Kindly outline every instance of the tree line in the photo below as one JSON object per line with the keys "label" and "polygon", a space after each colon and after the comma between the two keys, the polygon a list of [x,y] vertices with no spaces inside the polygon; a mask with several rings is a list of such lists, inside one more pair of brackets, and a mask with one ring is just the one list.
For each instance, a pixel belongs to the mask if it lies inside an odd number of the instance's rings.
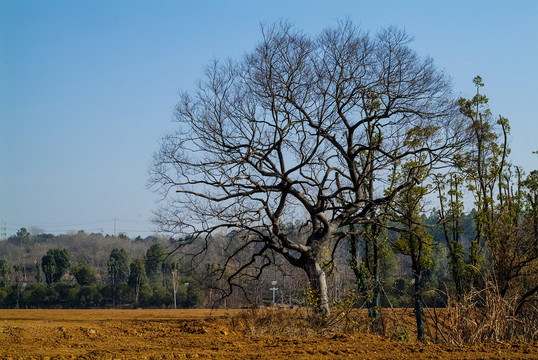
{"label": "tree line", "polygon": [[[40,248],[44,244],[48,244],[46,252],[39,261],[31,263],[4,258],[0,259],[0,307],[11,308],[103,308],[148,307],[189,308],[201,305],[202,295],[196,280],[181,273],[179,262],[168,256],[165,247],[158,242],[149,245],[150,241],[143,245],[146,250],[144,257],[133,257],[123,248],[113,248],[107,259],[102,259],[101,266],[92,266],[86,253],[73,245],[71,250],[78,255],[73,262],[69,249],[53,247],[59,243],[69,244],[73,237],[88,242],[92,237],[80,232],[74,236],[43,234],[31,236],[25,228],[21,228],[16,235],[7,239],[2,247],[8,249],[14,245],[24,252],[30,253],[32,248]],[[106,239],[101,236],[101,242],[91,244],[96,252]],[[132,242],[126,235],[120,234],[120,242]]]}
{"label": "tree line", "polygon": [[[263,306],[271,304],[270,283],[278,279],[277,302],[294,306],[307,306],[308,282],[300,272],[284,263],[276,263],[261,279],[244,278],[240,285],[244,290],[242,294],[226,294],[227,280],[221,273],[230,251],[226,249],[230,241],[236,241],[240,234],[215,236],[201,264],[190,263],[188,258],[171,257],[168,253],[174,239],[152,237],[131,239],[122,233],[118,237],[79,233],[67,235],[37,234],[32,235],[24,228],[0,244],[0,250],[4,255],[0,262],[0,307],[63,307],[88,308],[137,306],[146,307],[173,307],[173,280],[177,285],[177,307],[207,306],[225,306],[234,307]],[[385,246],[380,255],[381,263],[380,278],[386,297],[380,299],[380,306],[408,307],[412,305],[412,284],[406,258]],[[333,258],[334,264],[328,274],[328,282],[336,291],[329,295],[332,302],[344,297],[352,289],[367,289],[369,280],[367,268],[368,259],[360,257],[358,275],[346,270],[349,266],[349,254],[353,252],[351,244]],[[432,224],[431,231],[435,246],[432,252],[432,263],[425,280],[425,289],[435,289],[442,283],[451,284],[450,273],[446,270],[448,262],[441,228],[434,226],[439,220],[433,210],[425,222]],[[467,246],[472,240],[474,212],[462,216],[461,227],[466,230],[460,235],[462,243]],[[191,298],[186,302],[185,283],[192,284],[200,290],[195,301]],[[442,299],[436,296],[426,296],[425,300],[428,305],[443,305]],[[387,236],[395,240],[396,232],[388,232]],[[362,244],[356,254],[366,254]],[[92,246],[92,253],[88,252],[86,245]]]}

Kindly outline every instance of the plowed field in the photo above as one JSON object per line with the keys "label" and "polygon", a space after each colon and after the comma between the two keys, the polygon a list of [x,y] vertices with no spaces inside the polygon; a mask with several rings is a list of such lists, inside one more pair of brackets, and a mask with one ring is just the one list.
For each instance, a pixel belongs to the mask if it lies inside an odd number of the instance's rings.
{"label": "plowed field", "polygon": [[238,311],[184,310],[0,310],[0,359],[187,359],[191,358],[210,359],[285,359],[289,360],[312,359],[496,359],[538,359],[538,344],[513,343],[482,344],[462,346],[430,344],[402,343],[367,334],[358,335],[333,334],[326,336],[293,337],[249,335],[233,329],[231,320]]}

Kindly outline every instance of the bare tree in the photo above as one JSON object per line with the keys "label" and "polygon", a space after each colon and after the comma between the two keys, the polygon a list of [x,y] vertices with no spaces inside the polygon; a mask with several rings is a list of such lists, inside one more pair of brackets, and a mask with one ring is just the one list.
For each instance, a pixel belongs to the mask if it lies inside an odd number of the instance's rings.
{"label": "bare tree", "polygon": [[[150,184],[161,192],[166,201],[159,211],[158,221],[162,229],[182,236],[179,246],[198,241],[209,242],[215,232],[239,231],[242,235],[229,256],[234,257],[245,251],[251,252],[246,262],[227,273],[231,290],[234,277],[253,267],[259,273],[277,254],[306,272],[312,289],[319,297],[314,308],[325,314],[329,313],[326,276],[323,266],[325,254],[332,254],[355,224],[366,222],[398,193],[413,183],[415,168],[436,169],[458,149],[465,131],[458,131],[461,125],[446,76],[436,69],[431,59],[422,59],[409,47],[410,37],[395,28],[386,29],[374,36],[364,33],[349,22],[343,22],[313,38],[285,23],[262,28],[263,39],[255,50],[236,61],[214,61],[193,92],[181,94],[176,114],[179,124],[176,132],[163,138],[161,148],[155,155]],[[425,162],[412,166],[397,184],[390,184],[388,179],[393,167],[419,155]],[[290,228],[289,223],[301,224]]]}

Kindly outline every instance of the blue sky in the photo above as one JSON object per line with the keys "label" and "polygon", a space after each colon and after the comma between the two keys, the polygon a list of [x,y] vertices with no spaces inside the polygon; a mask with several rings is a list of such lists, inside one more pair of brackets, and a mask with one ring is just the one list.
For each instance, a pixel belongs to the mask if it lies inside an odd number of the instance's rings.
{"label": "blue sky", "polygon": [[493,113],[509,118],[512,129],[511,143],[513,163],[524,167],[527,172],[538,168],[538,156],[531,153],[538,148],[538,116],[535,108],[538,96],[538,1],[314,1],[310,0],[262,1],[205,1],[35,0],[0,0],[0,226],[5,225],[8,237],[21,227],[37,227],[48,232],[62,233],[72,230],[109,233],[124,231],[133,236],[148,236],[154,229],[150,221],[158,196],[145,188],[152,153],[158,149],[159,139],[173,128],[172,115],[178,91],[190,89],[211,58],[239,57],[254,47],[260,38],[260,23],[287,19],[305,31],[314,34],[344,18],[349,18],[364,29],[374,32],[383,27],[396,25],[415,37],[413,47],[420,55],[433,57],[437,65],[451,75],[456,95],[473,96],[472,78],[478,74],[482,76]]}

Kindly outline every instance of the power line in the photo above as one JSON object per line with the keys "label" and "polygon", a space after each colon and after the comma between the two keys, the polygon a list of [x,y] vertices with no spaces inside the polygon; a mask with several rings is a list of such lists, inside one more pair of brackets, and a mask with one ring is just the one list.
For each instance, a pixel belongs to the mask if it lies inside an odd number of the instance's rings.
{"label": "power line", "polygon": [[[14,233],[22,227],[29,228],[35,227],[42,228],[43,232],[54,233],[63,233],[73,231],[96,232],[104,233],[109,231],[115,235],[118,232],[124,232],[144,234],[158,234],[160,231],[150,230],[154,225],[151,221],[147,221],[139,219],[107,218],[108,219],[86,220],[63,222],[40,222],[2,221],[0,224],[0,239],[5,239],[8,233]],[[132,229],[133,226],[128,226],[129,230],[122,227],[122,223],[134,225],[142,225],[140,229]]]}
{"label": "power line", "polygon": [[[120,218],[106,218],[108,219],[92,220],[83,221],[69,222],[54,222],[38,223],[32,222],[32,224],[37,225],[55,225],[59,226],[80,225],[87,225],[92,224],[112,222],[116,220],[123,222],[138,223],[145,224],[152,223],[151,221],[139,220],[135,220]],[[23,222],[5,222],[13,225],[23,225]]]}
{"label": "power line", "polygon": [[[112,234],[111,229],[97,228],[83,228],[79,229],[47,229],[42,233],[50,233],[58,235],[68,235],[67,233],[71,231],[82,231],[85,233],[91,233]],[[125,233],[127,232],[132,234],[130,235],[153,234],[160,234],[164,232],[153,230],[129,229],[119,229],[118,233]],[[12,237],[20,228],[6,228],[6,234],[10,233]],[[7,236],[1,239],[4,240],[9,236],[5,235]]]}
{"label": "power line", "polygon": [[99,224],[112,222],[115,219],[105,219],[103,220],[88,221],[70,222],[49,222],[45,223],[27,222],[5,222],[9,225],[20,226],[54,226],[52,227],[59,226],[83,226]]}
{"label": "power line", "polygon": [[151,221],[137,220],[131,220],[119,218],[117,218],[118,221],[131,223],[144,224],[149,224],[153,223]]}
{"label": "power line", "polygon": [[20,221],[14,222],[9,221],[7,222],[3,222],[3,224],[14,226],[44,226],[53,227],[76,226],[83,226],[101,224],[119,222],[123,222],[139,224],[154,224],[150,221],[137,220],[133,220],[118,218],[112,218],[108,219],[89,221],[65,222],[49,222],[45,223],[41,222],[18,222]]}

